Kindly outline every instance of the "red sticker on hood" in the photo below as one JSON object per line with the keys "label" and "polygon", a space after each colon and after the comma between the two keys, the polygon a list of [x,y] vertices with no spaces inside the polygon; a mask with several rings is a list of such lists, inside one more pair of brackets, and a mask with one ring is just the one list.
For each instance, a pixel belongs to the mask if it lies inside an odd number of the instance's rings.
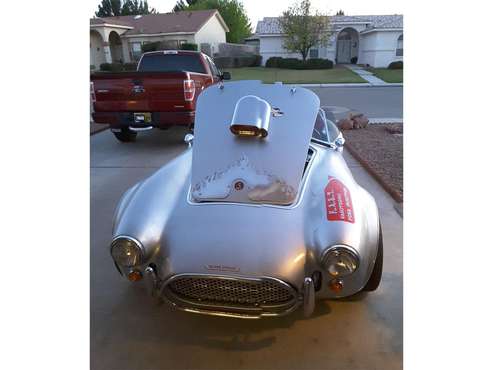
{"label": "red sticker on hood", "polygon": [[330,221],[341,221],[354,223],[354,212],[350,193],[346,186],[341,182],[333,177],[329,177],[329,181],[325,189],[325,196],[327,215],[327,219]]}

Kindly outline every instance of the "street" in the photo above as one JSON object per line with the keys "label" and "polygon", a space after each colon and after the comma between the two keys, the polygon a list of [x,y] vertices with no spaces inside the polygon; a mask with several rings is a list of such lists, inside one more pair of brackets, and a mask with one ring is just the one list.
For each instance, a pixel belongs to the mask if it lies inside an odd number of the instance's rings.
{"label": "street", "polygon": [[365,114],[370,118],[403,118],[403,86],[389,86],[387,87],[337,87],[315,88],[309,88],[318,95],[321,101],[321,106],[336,106],[343,107],[358,111]]}
{"label": "street", "polygon": [[[148,297],[142,283],[131,283],[120,276],[114,267],[109,251],[113,212],[119,199],[126,189],[148,176],[187,148],[182,139],[187,131],[180,127],[164,131],[154,130],[140,133],[136,143],[123,144],[117,141],[109,130],[91,136],[91,247],[90,257],[91,311],[91,369],[117,370],[136,369],[329,369],[339,370],[378,369],[402,369],[402,220],[394,208],[394,201],[346,151],[345,156],[357,182],[374,196],[379,207],[384,239],[384,261],[383,280],[378,290],[369,294],[362,293],[347,299],[317,302],[314,314],[308,319],[303,318],[302,309],[286,317],[255,320],[244,320],[205,316],[175,311],[165,304],[158,305]],[[339,96],[336,89],[314,89],[322,96],[322,105],[349,106],[367,113],[371,117],[402,117],[402,89],[393,87],[388,91],[382,88],[375,88],[376,98],[365,98],[364,92],[369,92],[368,88],[341,89]],[[347,93],[356,97],[350,102]],[[376,99],[383,104],[375,104]]]}

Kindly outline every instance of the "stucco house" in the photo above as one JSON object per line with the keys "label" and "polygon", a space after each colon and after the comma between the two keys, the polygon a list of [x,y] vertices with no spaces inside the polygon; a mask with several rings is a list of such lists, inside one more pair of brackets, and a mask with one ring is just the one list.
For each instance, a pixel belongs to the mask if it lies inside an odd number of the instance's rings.
{"label": "stucco house", "polygon": [[[346,63],[352,63],[351,59],[357,57],[357,64],[367,64],[374,67],[387,67],[391,61],[403,60],[403,15],[371,15],[367,16],[329,16],[332,34],[327,45],[320,45],[309,50],[309,58],[325,58],[341,64]],[[258,22],[255,35],[260,41],[260,52],[264,65],[268,58],[275,56],[301,58],[301,54],[291,53],[283,48],[284,36],[281,31],[277,17],[266,17]]]}
{"label": "stucco house", "polygon": [[141,54],[141,46],[145,43],[159,41],[164,41],[172,48],[177,48],[184,43],[195,43],[199,45],[203,43],[210,44],[212,49],[216,49],[220,43],[226,42],[226,32],[230,32],[220,13],[216,10],[202,10],[200,11],[185,11],[173,13],[97,18],[90,19],[90,63],[98,69],[101,63],[122,62],[130,62],[138,60]]}

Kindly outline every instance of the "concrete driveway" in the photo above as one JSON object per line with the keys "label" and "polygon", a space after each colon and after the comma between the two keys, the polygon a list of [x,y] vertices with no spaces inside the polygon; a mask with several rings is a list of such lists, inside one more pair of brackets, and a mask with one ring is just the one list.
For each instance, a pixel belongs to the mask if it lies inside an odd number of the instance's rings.
{"label": "concrete driveway", "polygon": [[127,188],[148,176],[186,148],[182,140],[186,130],[173,129],[166,131],[155,131],[140,133],[137,143],[123,144],[116,141],[109,130],[91,137],[91,325],[91,369],[119,370],[132,369],[332,369],[342,370],[402,369],[402,220],[393,207],[393,201],[367,173],[347,154],[347,160],[357,181],[372,193],[377,200],[382,220],[385,245],[383,282],[375,293],[362,294],[346,300],[319,302],[313,316],[305,320],[300,311],[288,317],[257,320],[243,320],[203,316],[174,311],[166,305],[157,306],[147,296],[142,283],[131,284],[119,276],[114,267],[108,250],[111,234],[112,215],[118,200]]}

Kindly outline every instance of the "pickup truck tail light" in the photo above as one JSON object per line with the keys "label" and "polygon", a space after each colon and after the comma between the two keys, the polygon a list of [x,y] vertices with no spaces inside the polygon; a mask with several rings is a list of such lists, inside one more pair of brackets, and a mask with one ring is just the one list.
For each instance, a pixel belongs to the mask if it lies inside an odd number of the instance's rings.
{"label": "pickup truck tail light", "polygon": [[195,93],[195,84],[194,80],[186,79],[188,80],[184,80],[183,85],[184,83],[184,100],[187,101],[193,101]]}
{"label": "pickup truck tail light", "polygon": [[91,82],[90,85],[90,91],[91,97],[91,101],[94,102],[96,101],[96,98],[94,86],[94,82]]}

